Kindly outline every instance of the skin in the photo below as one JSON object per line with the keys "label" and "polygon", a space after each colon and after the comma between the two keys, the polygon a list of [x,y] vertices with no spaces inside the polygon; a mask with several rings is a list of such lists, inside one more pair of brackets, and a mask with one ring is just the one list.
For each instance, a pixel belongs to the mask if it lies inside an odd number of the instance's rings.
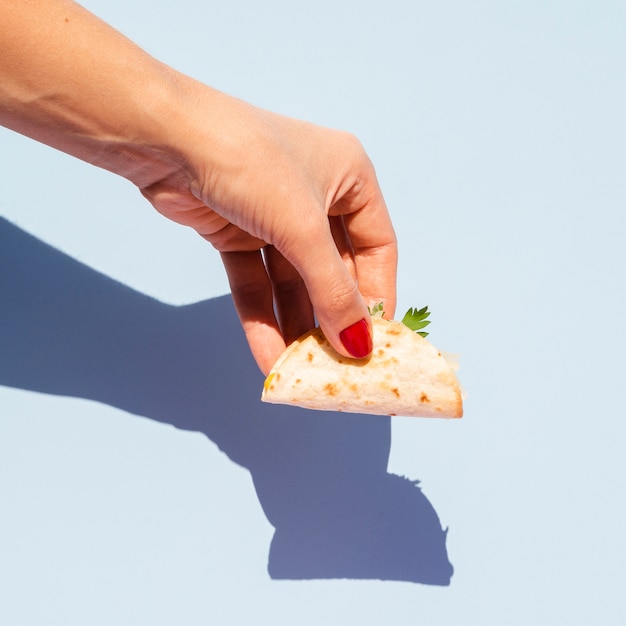
{"label": "skin", "polygon": [[371,162],[355,136],[262,110],[209,87],[162,64],[85,9],[68,0],[3,0],[0,5],[0,124],[131,180],[160,214],[193,228],[219,251],[227,272],[235,304],[252,353],[265,374],[288,343],[318,322],[332,345],[342,354],[349,356],[340,339],[340,331],[365,318],[370,326],[367,304],[382,301],[388,318],[395,312],[396,238]]}

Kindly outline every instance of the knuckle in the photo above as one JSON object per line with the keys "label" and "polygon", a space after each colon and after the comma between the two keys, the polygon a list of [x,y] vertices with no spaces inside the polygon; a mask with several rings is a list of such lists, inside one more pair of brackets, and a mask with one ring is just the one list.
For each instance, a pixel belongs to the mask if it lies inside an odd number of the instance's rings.
{"label": "knuckle", "polygon": [[328,304],[327,310],[330,317],[339,319],[344,316],[345,311],[353,305],[358,295],[358,289],[356,283],[349,281],[343,281],[330,286],[327,293],[326,300]]}

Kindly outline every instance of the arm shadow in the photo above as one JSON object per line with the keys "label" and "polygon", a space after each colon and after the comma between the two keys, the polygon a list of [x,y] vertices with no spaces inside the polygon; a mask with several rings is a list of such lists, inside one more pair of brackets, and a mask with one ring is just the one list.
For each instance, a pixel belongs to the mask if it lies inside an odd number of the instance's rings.
{"label": "arm shadow", "polygon": [[269,551],[268,570],[273,579],[380,579],[448,586],[453,571],[446,551],[446,536],[435,510],[415,482],[387,472],[391,429],[389,417],[318,412],[260,403],[259,397],[263,379],[250,355],[229,295],[185,306],[171,306],[148,297],[84,265],[0,218],[0,385],[53,394],[91,399],[181,429],[202,432],[236,463],[250,470],[260,505],[275,531]]}

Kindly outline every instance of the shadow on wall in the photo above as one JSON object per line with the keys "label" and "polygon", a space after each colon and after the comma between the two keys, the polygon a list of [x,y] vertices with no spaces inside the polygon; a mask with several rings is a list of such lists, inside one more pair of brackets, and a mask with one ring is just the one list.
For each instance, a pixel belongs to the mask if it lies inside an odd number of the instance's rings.
{"label": "shadow on wall", "polygon": [[95,271],[29,235],[4,219],[0,219],[0,384],[33,391],[91,399],[182,429],[202,432],[233,460],[250,471],[260,503],[275,532],[270,549],[268,571],[273,579],[382,579],[448,586],[453,571],[446,552],[446,536],[435,511],[415,482],[386,472],[390,445],[390,417],[329,413],[263,404],[258,400],[263,380],[248,350],[229,295],[180,307],[167,305],[135,291]]}

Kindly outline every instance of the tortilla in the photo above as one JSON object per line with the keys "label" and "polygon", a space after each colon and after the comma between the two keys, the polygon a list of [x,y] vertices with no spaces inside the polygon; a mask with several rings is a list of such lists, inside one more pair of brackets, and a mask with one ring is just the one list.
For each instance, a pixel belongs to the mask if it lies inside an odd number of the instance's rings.
{"label": "tortilla", "polygon": [[307,333],[290,345],[277,360],[265,382],[261,399],[265,402],[294,405],[310,409],[386,415],[459,418],[463,415],[462,392],[455,373],[455,366],[428,341],[401,323],[373,317],[373,352],[369,358],[357,360],[348,359],[337,353],[318,328]]}

